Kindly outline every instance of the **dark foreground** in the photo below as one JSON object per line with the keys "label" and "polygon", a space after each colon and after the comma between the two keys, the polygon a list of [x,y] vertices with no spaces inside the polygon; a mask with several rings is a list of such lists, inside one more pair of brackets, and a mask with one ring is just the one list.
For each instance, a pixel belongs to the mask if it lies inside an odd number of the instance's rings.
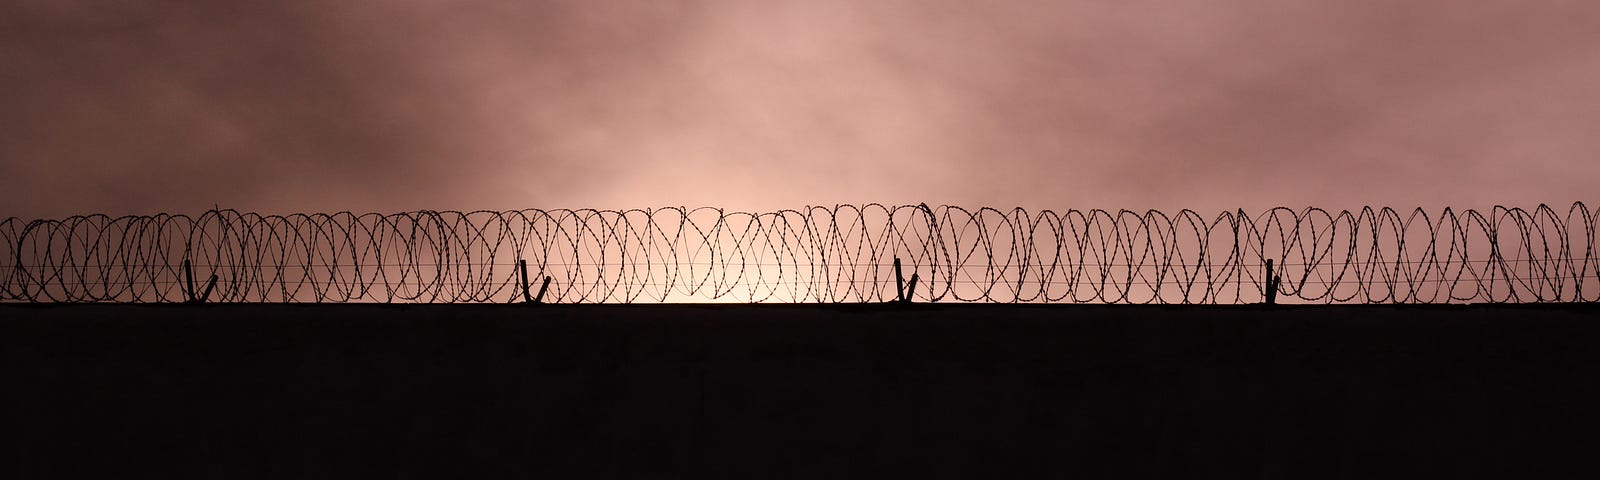
{"label": "dark foreground", "polygon": [[1544,478],[1591,471],[1600,461],[1600,310],[1595,306],[1410,306],[1232,307],[929,305],[913,306],[381,306],[377,305],[59,306],[2,305],[0,339],[4,347],[4,478],[128,477],[277,478],[620,478],[1172,477],[1295,478],[1398,476]]}

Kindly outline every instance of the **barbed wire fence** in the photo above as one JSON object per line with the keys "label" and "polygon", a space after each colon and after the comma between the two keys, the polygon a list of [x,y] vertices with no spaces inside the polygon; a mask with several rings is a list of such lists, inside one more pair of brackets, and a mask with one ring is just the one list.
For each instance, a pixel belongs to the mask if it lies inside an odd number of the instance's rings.
{"label": "barbed wire fence", "polygon": [[193,278],[216,276],[211,302],[335,302],[500,303],[524,300],[528,281],[518,270],[523,261],[533,278],[552,277],[547,302],[571,303],[728,302],[856,303],[890,301],[900,294],[892,264],[897,258],[917,281],[912,300],[978,302],[1226,304],[1262,302],[1267,293],[1266,261],[1276,262],[1277,296],[1284,303],[1600,302],[1600,259],[1596,252],[1596,214],[1579,202],[1562,212],[1543,204],[1531,209],[1496,207],[1488,211],[1366,208],[1356,211],[1274,208],[1252,216],[1241,210],[1207,217],[1186,209],[1177,213],[1094,210],[1037,211],[916,205],[845,205],[754,213],[705,208],[614,210],[422,211],[392,214],[331,213],[268,215],[222,209],[197,215],[83,216],[44,220],[0,220],[0,302],[179,302],[196,295]]}

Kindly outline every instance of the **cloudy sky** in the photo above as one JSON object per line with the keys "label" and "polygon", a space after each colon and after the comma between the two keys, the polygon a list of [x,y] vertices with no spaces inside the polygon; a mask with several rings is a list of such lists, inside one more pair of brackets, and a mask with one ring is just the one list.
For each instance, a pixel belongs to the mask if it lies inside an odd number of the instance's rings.
{"label": "cloudy sky", "polygon": [[869,202],[1041,208],[1218,209],[1319,206],[1477,207],[1600,200],[1600,3],[1589,0],[1400,0],[739,1],[202,1],[0,0],[0,217],[203,211],[214,205],[262,212],[712,206],[754,210]]}

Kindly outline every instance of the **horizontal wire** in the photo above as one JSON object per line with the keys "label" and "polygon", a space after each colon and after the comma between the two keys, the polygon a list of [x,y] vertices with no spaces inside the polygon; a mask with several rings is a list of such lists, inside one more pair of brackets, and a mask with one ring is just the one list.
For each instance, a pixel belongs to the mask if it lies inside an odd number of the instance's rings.
{"label": "horizontal wire", "polygon": [[[1092,283],[1099,285],[1125,283],[1110,278],[1099,282],[1077,281],[1057,281],[1041,282],[1032,279],[1018,282],[1009,282],[1005,279],[987,280],[970,280],[948,279],[929,280],[924,278],[921,283],[991,284],[996,285],[1071,285]],[[514,282],[503,281],[487,281],[483,282],[440,280],[418,281],[397,281],[397,285],[511,285],[518,285]],[[677,285],[700,283],[686,280],[674,282],[640,282],[636,281],[620,282],[587,281],[583,282],[562,282],[566,284],[585,285]],[[836,284],[845,283],[887,285],[895,283],[893,279],[845,280],[823,278],[815,281]],[[144,285],[148,284],[181,285],[188,282],[178,280],[141,280],[132,282],[117,282],[112,285]],[[1456,280],[1442,279],[1407,279],[1402,282],[1397,279],[1395,283],[1465,283]],[[1593,279],[1600,280],[1600,275],[1562,275],[1552,279],[1559,281],[1581,279],[1586,280]],[[1335,285],[1350,284],[1350,282],[1306,281],[1292,281],[1296,285]],[[1536,279],[1529,277],[1497,277],[1497,282],[1514,281],[1529,282]],[[812,282],[788,283],[757,283],[753,285],[808,285]],[[1184,284],[1173,280],[1158,285],[1175,288]],[[315,284],[336,284],[336,282],[309,282]],[[1386,282],[1368,282],[1369,284],[1386,285]],[[1551,277],[1538,277],[1539,280],[1552,280]],[[1243,284],[1260,284],[1259,280]],[[49,285],[61,285],[64,283],[52,283]],[[551,284],[558,284],[554,279]],[[202,283],[198,278],[196,283]]]}
{"label": "horizontal wire", "polygon": [[[250,264],[246,263],[220,264],[192,263],[193,267],[263,268],[272,269],[283,268],[378,268],[432,266],[481,267],[518,267],[517,263],[485,263],[452,262],[446,263],[374,264],[313,263],[309,264]],[[607,266],[665,266],[669,265],[789,267],[794,266],[818,266],[819,264],[799,262],[787,263],[744,263],[735,261],[721,262],[682,262],[661,261],[646,263],[529,263],[528,266],[560,266],[564,267]],[[1504,259],[1506,260],[1394,261],[1371,262],[1378,265],[1445,265],[1468,264],[1488,265],[1510,263],[1562,264],[1571,263],[1571,259],[1530,260],[1526,259]],[[73,267],[88,268],[119,267],[178,267],[168,264],[123,264],[63,263],[22,265],[21,268]],[[1213,264],[1174,263],[1162,268],[1183,267],[1265,267],[1266,263],[1217,263]],[[1150,265],[1133,264],[1061,262],[1041,265],[1156,268]],[[891,268],[893,263],[822,263],[820,266],[844,267],[870,267]],[[1278,266],[1299,266],[1326,267],[1336,263],[1275,263]],[[17,268],[17,265],[0,264],[0,268]],[[907,261],[906,266],[915,265]],[[966,264],[957,264],[960,268]],[[984,263],[975,265],[989,265]]]}

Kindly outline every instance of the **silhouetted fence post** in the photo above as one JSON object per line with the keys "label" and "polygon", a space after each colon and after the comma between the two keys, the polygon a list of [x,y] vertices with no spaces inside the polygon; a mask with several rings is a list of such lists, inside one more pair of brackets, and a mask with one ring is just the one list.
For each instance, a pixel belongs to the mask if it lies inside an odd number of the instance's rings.
{"label": "silhouetted fence post", "polygon": [[911,303],[918,278],[917,273],[913,273],[909,287],[907,286],[903,276],[901,263],[899,258],[895,256],[893,265],[895,270],[896,279],[897,303]]}
{"label": "silhouetted fence post", "polygon": [[210,277],[203,292],[197,296],[194,281],[191,262],[186,258],[182,263],[185,277],[185,287],[184,291],[186,298],[185,303],[203,303],[208,300],[210,295],[214,288],[218,279],[217,275],[213,274]]}
{"label": "silhouetted fence post", "polygon": [[1281,276],[1274,274],[1274,261],[1271,259],[1266,259],[1266,272],[1264,294],[1266,304],[1271,305],[1275,304],[1278,291],[1281,280]]}
{"label": "silhouetted fence post", "polygon": [[518,263],[520,275],[520,282],[524,303],[533,304],[542,304],[542,300],[552,279],[549,275],[545,277],[536,297],[530,291],[530,282],[527,270],[526,261],[518,259]]}
{"label": "silhouetted fence post", "polygon": [[551,282],[551,276],[546,276],[543,281],[541,287],[533,300],[535,304],[541,304],[544,302],[542,300]]}

